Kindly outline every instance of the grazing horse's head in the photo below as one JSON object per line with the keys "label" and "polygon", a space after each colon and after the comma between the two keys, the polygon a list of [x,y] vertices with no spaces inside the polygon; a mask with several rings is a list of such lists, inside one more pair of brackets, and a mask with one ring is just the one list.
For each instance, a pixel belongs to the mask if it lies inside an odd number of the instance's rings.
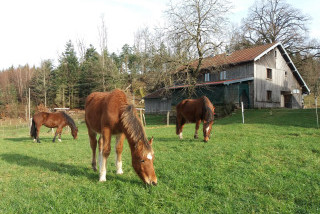
{"label": "grazing horse's head", "polygon": [[204,142],[208,142],[209,141],[212,128],[213,121],[209,122],[204,122],[203,127]]}
{"label": "grazing horse's head", "polygon": [[78,128],[76,127],[72,129],[71,133],[74,139],[77,139]]}
{"label": "grazing horse's head", "polygon": [[154,168],[153,164],[154,158],[154,154],[153,150],[151,146],[153,141],[153,137],[148,141],[148,145],[141,141],[138,141],[138,142],[134,151],[132,151],[132,165],[134,169],[143,182],[150,185],[157,185],[157,179]]}

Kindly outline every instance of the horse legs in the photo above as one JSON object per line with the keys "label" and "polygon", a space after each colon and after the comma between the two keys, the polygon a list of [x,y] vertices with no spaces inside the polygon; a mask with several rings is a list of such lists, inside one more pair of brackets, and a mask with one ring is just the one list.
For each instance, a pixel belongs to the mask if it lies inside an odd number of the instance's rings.
{"label": "horse legs", "polygon": [[123,174],[122,165],[122,157],[121,157],[123,149],[123,144],[125,137],[125,136],[123,133],[119,135],[116,138],[116,143],[115,147],[116,151],[116,162],[117,174]]}
{"label": "horse legs", "polygon": [[59,133],[59,135],[58,139],[60,143],[61,141],[61,136],[62,128],[60,127],[58,127],[56,131],[52,142],[55,142],[56,137]]}
{"label": "horse legs", "polygon": [[181,139],[183,139],[183,137],[182,133],[183,127],[186,121],[182,115],[177,115],[176,124],[176,134],[179,135],[180,140]]}
{"label": "horse legs", "polygon": [[194,138],[197,139],[198,139],[198,130],[200,126],[201,120],[197,120],[199,121],[196,121],[195,133]]}
{"label": "horse legs", "polygon": [[[92,167],[94,171],[97,171],[96,154],[96,150],[97,144],[96,135],[97,135],[96,133],[89,130],[88,131],[88,132],[90,140],[90,146],[92,150]],[[100,138],[99,139],[100,141]]]}
{"label": "horse legs", "polygon": [[[102,139],[101,144],[102,142],[102,146],[100,146],[99,147],[100,150],[99,153],[100,176],[99,181],[102,182],[106,181],[106,169],[107,159],[110,153],[111,148],[110,146],[111,136],[111,132],[110,128],[104,128],[101,135]],[[101,150],[100,148],[101,147]]]}

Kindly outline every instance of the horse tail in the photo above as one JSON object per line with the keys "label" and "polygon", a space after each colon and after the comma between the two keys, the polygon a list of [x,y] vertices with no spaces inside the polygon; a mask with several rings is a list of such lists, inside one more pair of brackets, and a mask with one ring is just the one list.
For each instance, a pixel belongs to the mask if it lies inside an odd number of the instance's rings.
{"label": "horse tail", "polygon": [[183,110],[181,109],[184,103],[185,102],[180,102],[176,107],[176,134],[179,135],[179,132],[180,126],[186,122],[184,116],[183,118],[181,111]]}
{"label": "horse tail", "polygon": [[37,136],[37,129],[34,119],[32,119],[32,124],[30,132],[31,137],[33,137],[35,139]]}

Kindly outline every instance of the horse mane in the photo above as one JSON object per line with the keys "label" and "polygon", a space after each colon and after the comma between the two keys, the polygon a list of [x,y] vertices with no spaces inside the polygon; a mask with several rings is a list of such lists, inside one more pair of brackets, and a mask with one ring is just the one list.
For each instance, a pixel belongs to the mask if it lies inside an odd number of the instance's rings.
{"label": "horse mane", "polygon": [[203,118],[201,119],[205,119],[208,122],[210,122],[214,120],[214,112],[212,112],[212,111],[209,105],[210,105],[210,100],[205,96],[201,97],[201,98],[203,101],[203,116],[202,116]]}
{"label": "horse mane", "polygon": [[76,126],[74,121],[69,115],[64,112],[61,112],[64,117],[67,121],[68,125],[70,126],[72,130],[76,129]]}
{"label": "horse mane", "polygon": [[146,147],[146,148],[150,148],[150,146],[147,139],[145,131],[140,121],[136,115],[135,109],[133,105],[126,105],[121,116],[121,121],[124,127],[127,131],[133,141],[137,143],[140,140],[142,140]]}

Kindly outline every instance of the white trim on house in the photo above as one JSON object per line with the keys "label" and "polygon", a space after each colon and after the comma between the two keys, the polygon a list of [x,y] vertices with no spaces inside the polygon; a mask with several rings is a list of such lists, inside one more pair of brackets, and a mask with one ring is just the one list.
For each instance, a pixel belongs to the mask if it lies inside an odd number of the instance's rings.
{"label": "white trim on house", "polygon": [[250,77],[246,78],[238,79],[226,82],[223,83],[224,85],[228,85],[236,83],[239,83],[247,81],[254,80],[254,77]]}
{"label": "white trim on house", "polygon": [[260,59],[262,57],[268,53],[273,49],[279,46],[280,46],[282,50],[279,51],[283,51],[286,57],[288,58],[289,62],[286,60],[287,64],[291,64],[293,68],[292,70],[291,68],[292,72],[298,73],[297,74],[298,76],[302,82],[304,87],[307,89],[308,93],[310,93],[310,90],[305,82],[301,76],[299,72],[292,61],[287,52],[283,46],[280,42],[279,42],[275,44],[266,50],[255,58],[254,57],[254,61],[256,61]]}
{"label": "white trim on house", "polygon": [[256,57],[255,56],[254,61],[256,61],[260,59],[262,57],[268,53],[273,49],[279,45],[281,45],[282,46],[280,42],[279,42],[275,44],[266,50],[262,53]]}

